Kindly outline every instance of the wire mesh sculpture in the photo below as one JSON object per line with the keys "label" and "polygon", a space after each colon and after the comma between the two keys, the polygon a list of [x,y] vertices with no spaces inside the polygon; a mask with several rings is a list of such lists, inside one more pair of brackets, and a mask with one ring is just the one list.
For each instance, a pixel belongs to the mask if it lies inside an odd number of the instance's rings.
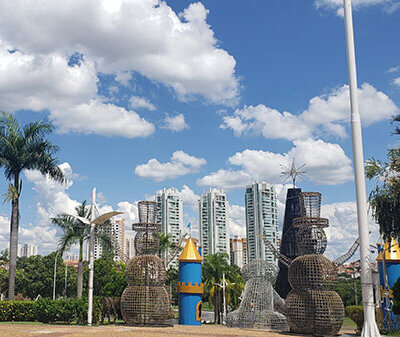
{"label": "wire mesh sculpture", "polygon": [[297,242],[300,256],[292,260],[283,257],[267,239],[263,237],[265,243],[283,263],[289,266],[289,282],[292,288],[287,297],[285,303],[286,316],[291,332],[295,333],[313,335],[336,335],[342,326],[344,317],[344,309],[342,300],[336,292],[329,290],[330,282],[335,276],[337,266],[348,260],[355,252],[358,247],[358,238],[348,252],[333,262],[322,255],[325,251],[327,244],[326,236],[324,230],[329,224],[328,219],[320,218],[321,200],[321,194],[316,192],[302,192],[300,195],[301,217],[293,220],[293,226],[297,228]]}
{"label": "wire mesh sculpture", "polygon": [[256,259],[242,267],[242,274],[245,281],[245,287],[241,303],[238,309],[228,314],[226,318],[226,322],[227,326],[232,327],[250,328],[257,327],[270,330],[287,331],[288,327],[284,312],[284,302],[273,288],[278,272],[278,268],[275,264],[265,261]]}
{"label": "wire mesh sculpture", "polygon": [[138,203],[139,217],[139,223],[132,225],[133,229],[137,232],[135,238],[135,247],[138,255],[128,261],[126,268],[126,278],[128,286],[124,291],[121,298],[121,311],[124,321],[129,324],[142,324],[147,325],[152,324],[163,325],[169,313],[170,301],[168,293],[164,285],[166,280],[166,271],[162,260],[158,256],[154,255],[158,250],[159,246],[159,242],[157,234],[160,230],[160,226],[155,223],[156,203],[149,201],[142,201]]}

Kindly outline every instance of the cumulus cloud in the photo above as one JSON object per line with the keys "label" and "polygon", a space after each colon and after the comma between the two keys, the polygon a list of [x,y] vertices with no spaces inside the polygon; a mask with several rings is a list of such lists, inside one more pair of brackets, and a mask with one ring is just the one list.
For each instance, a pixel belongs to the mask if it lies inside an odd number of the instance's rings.
{"label": "cumulus cloud", "polygon": [[[328,245],[326,255],[332,259],[337,258],[346,252],[357,238],[358,236],[358,229],[356,205],[356,202],[335,202],[337,203],[323,204],[321,210],[321,216],[328,218],[330,223],[328,228],[325,229],[328,240]],[[370,215],[368,221],[371,234],[370,235],[370,243],[375,244],[379,238],[379,230],[378,226]]]}
{"label": "cumulus cloud", "polygon": [[[326,94],[310,99],[308,108],[299,115],[294,115],[288,112],[281,112],[261,104],[254,106],[245,106],[241,109],[236,109],[233,115],[224,116],[222,125],[220,127],[223,129],[232,129],[235,135],[239,136],[250,133],[258,135],[262,135],[266,138],[277,139],[284,139],[292,141],[298,139],[305,139],[314,135],[324,135],[328,134],[343,138],[347,136],[345,125],[348,124],[350,114],[349,89],[347,85],[333,90]],[[398,108],[388,96],[367,83],[365,83],[358,89],[360,112],[364,126],[368,126],[379,121],[388,119],[399,112]]]}
{"label": "cumulus cloud", "polygon": [[211,102],[221,104],[235,104],[238,98],[239,86],[235,71],[236,60],[224,50],[219,48],[214,33],[207,22],[208,11],[201,2],[192,3],[181,13],[175,13],[166,2],[158,0],[141,0],[135,1],[121,0],[112,2],[108,0],[87,0],[63,1],[4,0],[0,4],[0,39],[15,49],[34,55],[50,55],[54,53],[65,56],[78,52],[95,63],[97,72],[116,75],[116,80],[125,85],[129,80],[129,72],[138,72],[149,79],[173,88],[179,98],[183,100],[190,99],[194,96],[201,95]]}
{"label": "cumulus cloud", "polygon": [[400,87],[400,77],[396,78],[395,78],[393,82],[394,84]]}
{"label": "cumulus cloud", "polygon": [[[358,9],[364,7],[376,6],[378,5],[382,6],[385,12],[391,13],[398,9],[400,4],[397,0],[353,0],[353,8],[357,10]],[[317,9],[324,8],[330,10],[335,10],[338,15],[343,16],[343,0],[315,0],[314,3]]]}
{"label": "cumulus cloud", "polygon": [[53,180],[48,176],[44,176],[38,170],[26,170],[24,173],[28,181],[34,184],[33,190],[37,193],[37,211],[43,223],[48,224],[50,223],[50,218],[54,217],[61,213],[75,214],[75,209],[79,204],[79,202],[70,198],[66,192],[74,183],[73,179],[77,176],[73,172],[69,163],[66,162],[59,165],[67,180],[65,184],[60,183]]}
{"label": "cumulus cloud", "polygon": [[232,166],[238,166],[242,168],[238,170],[231,168],[228,170],[221,169],[202,178],[197,181],[198,185],[221,187],[225,189],[243,188],[245,186],[255,180],[263,180],[271,182],[275,182],[281,179],[280,172],[281,170],[280,165],[290,166],[293,157],[298,161],[306,164],[306,169],[311,181],[321,185],[338,185],[346,182],[352,179],[352,173],[351,162],[341,147],[337,144],[328,143],[321,140],[314,140],[310,138],[305,140],[300,140],[294,141],[294,147],[286,153],[282,154],[259,150],[245,150],[237,153],[229,158],[228,161]]}
{"label": "cumulus cloud", "polygon": [[90,100],[90,102],[74,106],[68,109],[58,110],[54,110],[50,113],[50,117],[58,128],[60,133],[77,132],[87,134],[92,134],[94,133],[106,136],[117,136],[129,138],[140,137],[146,137],[153,133],[155,129],[153,124],[140,117],[136,112],[115,105],[110,103],[106,104],[97,100]]}
{"label": "cumulus cloud", "polygon": [[132,96],[129,101],[130,102],[130,106],[134,109],[138,108],[142,108],[147,109],[152,111],[156,110],[156,107],[150,102],[145,98],[143,97],[136,96]]}
{"label": "cumulus cloud", "polygon": [[193,190],[188,187],[187,185],[183,185],[181,190],[180,193],[183,204],[191,207],[196,210],[198,209],[198,202],[200,198],[199,195],[195,194]]}
{"label": "cumulus cloud", "polygon": [[164,124],[163,128],[176,132],[178,132],[188,128],[190,127],[186,124],[184,115],[181,113],[174,116],[169,116],[167,115],[164,120]]}
{"label": "cumulus cloud", "polygon": [[73,65],[69,65],[68,57],[55,53],[40,55],[28,54],[18,50],[9,53],[11,47],[2,44],[0,39],[0,61],[2,65],[0,69],[0,109],[6,111],[13,111],[23,109],[38,111],[48,109],[50,113],[49,117],[58,128],[60,133],[75,132],[89,134],[94,133],[107,136],[120,136],[129,138],[138,137],[146,137],[154,132],[154,125],[142,118],[134,110],[127,110],[111,103],[104,103],[102,98],[97,96],[97,84],[98,80],[94,63],[93,61],[81,60]]}
{"label": "cumulus cloud", "polygon": [[245,211],[245,207],[238,205],[229,205],[229,211],[228,209],[229,219],[229,232],[231,237],[237,235],[240,237],[246,237]]}
{"label": "cumulus cloud", "polygon": [[135,170],[135,174],[141,177],[148,178],[152,179],[156,181],[162,181],[168,179],[173,179],[187,174],[192,173],[198,172],[201,167],[206,164],[206,160],[202,158],[199,158],[189,155],[182,151],[177,151],[172,154],[171,162],[161,163],[155,158],[150,159],[147,163],[136,166]]}

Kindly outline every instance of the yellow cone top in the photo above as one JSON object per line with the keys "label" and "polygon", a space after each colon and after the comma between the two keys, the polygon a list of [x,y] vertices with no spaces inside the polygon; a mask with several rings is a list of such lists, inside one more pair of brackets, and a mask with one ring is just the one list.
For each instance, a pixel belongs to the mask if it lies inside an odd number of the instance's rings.
{"label": "yellow cone top", "polygon": [[[385,241],[384,247],[385,255],[385,259],[387,262],[396,261],[400,261],[400,249],[398,244],[394,238],[391,238],[391,243],[389,249],[389,243]],[[382,261],[382,259],[383,251],[380,251],[377,258],[377,261]]]}
{"label": "yellow cone top", "polygon": [[192,239],[190,238],[187,242],[184,248],[179,257],[179,261],[182,262],[202,262],[202,258],[199,253]]}

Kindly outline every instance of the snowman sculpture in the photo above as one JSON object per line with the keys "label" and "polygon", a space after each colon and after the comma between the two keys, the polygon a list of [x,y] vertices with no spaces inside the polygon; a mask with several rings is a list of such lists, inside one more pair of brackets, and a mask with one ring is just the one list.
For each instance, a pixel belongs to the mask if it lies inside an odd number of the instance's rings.
{"label": "snowman sculpture", "polygon": [[344,308],[342,300],[336,292],[329,289],[329,284],[336,274],[336,267],[350,259],[358,247],[358,239],[352,246],[348,252],[333,262],[323,255],[327,245],[327,239],[324,230],[329,224],[329,219],[320,218],[321,194],[317,192],[302,192],[300,196],[301,217],[293,219],[293,226],[299,229],[296,236],[299,251],[301,255],[292,261],[279,253],[269,241],[263,238],[268,246],[281,261],[289,267],[288,278],[292,289],[287,296],[285,304],[287,322],[291,332],[300,334],[317,335],[336,335],[342,326],[344,317]]}
{"label": "snowman sculpture", "polygon": [[159,240],[157,234],[160,230],[160,225],[155,223],[156,203],[149,201],[142,201],[138,203],[139,217],[139,223],[133,225],[133,229],[137,232],[135,238],[135,247],[137,256],[128,261],[126,268],[126,278],[128,286],[124,291],[121,298],[121,311],[124,321],[129,324],[148,325],[163,325],[168,316],[170,303],[170,299],[167,291],[165,287],[166,276],[166,272],[163,261],[159,257],[155,255],[158,251],[159,245]]}

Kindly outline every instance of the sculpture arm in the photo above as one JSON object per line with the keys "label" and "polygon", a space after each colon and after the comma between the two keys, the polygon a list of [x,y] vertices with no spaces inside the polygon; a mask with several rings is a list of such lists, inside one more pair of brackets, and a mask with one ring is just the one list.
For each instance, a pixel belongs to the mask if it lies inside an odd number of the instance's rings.
{"label": "sculpture arm", "polygon": [[334,259],[333,263],[336,267],[341,265],[350,259],[355,253],[359,246],[360,240],[358,237],[357,239],[346,253],[335,260]]}
{"label": "sculpture arm", "polygon": [[281,298],[279,294],[277,293],[275,289],[273,289],[274,307],[274,311],[278,312],[284,315],[286,315],[285,304],[285,300]]}
{"label": "sculpture arm", "polygon": [[289,267],[292,262],[292,260],[279,252],[278,251],[275,247],[266,237],[262,235],[258,235],[264,242],[265,244],[271,251],[276,258],[285,265]]}

